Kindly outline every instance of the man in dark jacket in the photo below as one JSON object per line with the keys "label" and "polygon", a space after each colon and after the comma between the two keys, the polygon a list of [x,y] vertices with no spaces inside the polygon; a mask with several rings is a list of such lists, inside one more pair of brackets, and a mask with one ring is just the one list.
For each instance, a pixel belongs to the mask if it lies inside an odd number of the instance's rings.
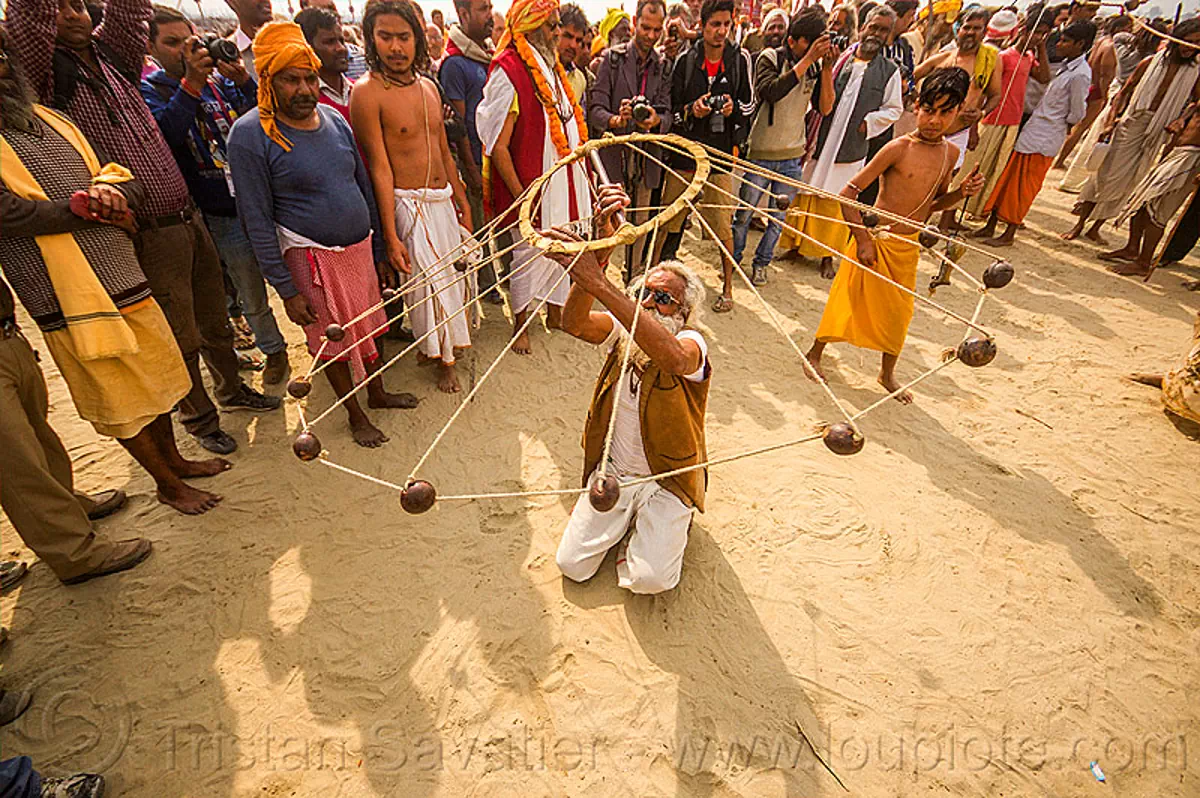
{"label": "man in dark jacket", "polygon": [[263,382],[277,385],[286,378],[289,365],[285,341],[271,309],[264,280],[237,215],[226,158],[226,137],[236,118],[256,106],[257,84],[240,61],[215,60],[194,35],[193,27],[182,13],[171,7],[155,6],[150,23],[150,53],[162,67],[142,80],[141,91],[203,216],[254,336],[256,345],[268,358]]}
{"label": "man in dark jacket", "polygon": [[[752,71],[748,55],[728,38],[733,22],[734,0],[705,0],[701,8],[701,37],[678,57],[673,69],[671,94],[673,114],[672,128],[677,133],[732,155],[746,140],[753,111]],[[723,290],[712,307],[719,313],[732,310],[732,212],[729,208],[737,195],[732,191],[732,175],[716,162],[700,198],[702,221],[723,245]],[[693,176],[694,163],[687,155],[676,151],[672,156],[665,180],[663,202],[668,205],[681,195]],[[668,224],[662,256],[672,258],[681,238],[685,214],[679,214]]]}
{"label": "man in dark jacket", "polygon": [[[671,125],[671,101],[670,66],[654,46],[661,35],[666,14],[665,0],[639,0],[634,21],[634,39],[609,48],[600,60],[596,78],[587,98],[588,121],[592,137],[598,137],[609,131],[617,135],[635,132],[667,133]],[[645,147],[650,157],[621,146],[610,146],[600,152],[609,180],[623,182],[635,208],[651,206],[650,195],[662,183],[662,169],[652,158],[662,160],[663,154],[658,147]],[[643,239],[626,248],[626,271],[630,276],[642,272]],[[636,224],[644,222],[650,211],[630,213],[630,222]]]}

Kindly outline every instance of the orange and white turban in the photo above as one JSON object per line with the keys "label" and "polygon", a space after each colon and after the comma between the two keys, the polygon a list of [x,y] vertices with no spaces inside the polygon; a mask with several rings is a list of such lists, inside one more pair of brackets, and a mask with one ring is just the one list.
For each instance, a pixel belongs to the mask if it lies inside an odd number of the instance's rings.
{"label": "orange and white turban", "polygon": [[281,132],[275,119],[277,103],[272,84],[272,78],[283,70],[295,67],[318,71],[322,62],[306,40],[300,27],[292,22],[271,22],[260,29],[253,42],[253,51],[258,77],[258,108],[260,123],[267,136],[278,144],[286,151],[290,151],[292,144]]}
{"label": "orange and white turban", "polygon": [[496,54],[502,53],[511,41],[513,34],[526,34],[541,27],[560,6],[560,0],[515,0],[508,10],[506,17],[505,28],[495,48]]}

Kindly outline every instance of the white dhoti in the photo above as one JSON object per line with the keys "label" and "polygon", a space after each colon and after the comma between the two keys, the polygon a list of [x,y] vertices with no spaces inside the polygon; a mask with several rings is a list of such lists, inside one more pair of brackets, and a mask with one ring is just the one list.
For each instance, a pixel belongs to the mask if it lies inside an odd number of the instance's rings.
{"label": "white dhoti", "polygon": [[600,567],[608,550],[619,543],[629,529],[633,527],[625,551],[619,553],[616,566],[619,586],[639,594],[657,594],[673,589],[679,583],[693,510],[656,481],[622,488],[617,503],[611,510],[602,513],[593,509],[586,493],[580,496],[573,510],[556,555],[557,566],[567,578],[579,582],[589,580]]}
{"label": "white dhoti", "polygon": [[564,267],[542,254],[541,250],[523,242],[514,248],[509,284],[513,312],[518,313],[528,310],[531,305],[544,299],[548,304],[562,307],[567,301],[570,285],[570,278],[560,280],[565,271]]}
{"label": "white dhoti", "polygon": [[1148,174],[1135,189],[1133,194],[1117,221],[1118,226],[1144,208],[1148,212],[1151,221],[1156,227],[1165,228],[1175,214],[1195,189],[1194,178],[1200,169],[1200,146],[1183,146],[1175,149]]}
{"label": "white dhoti", "polygon": [[426,356],[450,364],[455,361],[455,348],[470,347],[469,322],[466,312],[462,312],[468,293],[468,275],[455,269],[455,261],[467,254],[460,247],[464,237],[455,212],[452,189],[449,185],[440,189],[395,189],[395,221],[398,234],[408,250],[413,268],[403,287],[409,320],[415,334],[420,341],[419,351]]}

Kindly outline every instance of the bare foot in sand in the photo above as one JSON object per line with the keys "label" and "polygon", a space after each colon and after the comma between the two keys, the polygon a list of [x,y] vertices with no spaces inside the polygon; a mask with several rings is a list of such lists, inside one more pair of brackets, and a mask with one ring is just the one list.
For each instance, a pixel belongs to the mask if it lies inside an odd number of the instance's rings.
{"label": "bare foot in sand", "polygon": [[1117,250],[1102,253],[1097,256],[1101,261],[1122,261],[1131,262],[1136,260],[1139,254],[1139,251],[1130,251],[1127,246]]}
{"label": "bare foot in sand", "polygon": [[[805,376],[810,380],[814,382],[826,381],[827,377],[821,363],[821,355],[810,352],[804,355],[812,367],[811,371],[807,369],[804,370]],[[819,381],[814,375],[814,372],[819,377]]]}
{"label": "bare foot in sand", "polygon": [[529,336],[527,331],[523,332],[512,341],[511,346],[514,353],[521,355],[530,355],[532,352]]}
{"label": "bare foot in sand", "polygon": [[431,358],[423,353],[418,352],[417,359],[417,366],[429,366],[437,362],[435,358]]}
{"label": "bare foot in sand", "polygon": [[981,241],[982,245],[990,247],[1008,247],[1014,245],[1014,238],[997,237]]}
{"label": "bare foot in sand", "polygon": [[366,448],[377,448],[390,439],[384,433],[372,424],[368,420],[364,419],[358,422],[351,422],[351,429],[353,438],[357,444]]}
{"label": "bare foot in sand", "polygon": [[1200,291],[1200,280],[1192,280],[1190,281],[1185,281],[1181,284],[1185,290],[1192,291]]}
{"label": "bare foot in sand", "polygon": [[547,309],[546,324],[547,329],[552,330],[557,330],[561,329],[562,321],[562,308],[554,305],[549,305]]}
{"label": "bare foot in sand", "polygon": [[[878,379],[879,384],[887,390],[890,395],[901,389],[901,384],[896,381],[894,377],[886,377],[881,374]],[[897,401],[904,405],[909,405],[913,403],[913,396],[908,390],[904,390],[894,396]]]}
{"label": "bare foot in sand", "polygon": [[1109,271],[1119,276],[1144,277],[1150,273],[1150,265],[1138,262],[1133,262],[1120,265],[1114,265],[1109,267]]}
{"label": "bare foot in sand", "polygon": [[232,468],[232,463],[222,458],[214,458],[198,461],[182,459],[171,468],[172,472],[182,479],[211,477],[224,472]]}
{"label": "bare foot in sand", "polygon": [[820,276],[826,279],[833,279],[837,273],[837,269],[831,257],[821,258],[820,269]]}
{"label": "bare foot in sand", "polygon": [[414,409],[419,405],[419,399],[411,393],[401,393],[395,394],[382,391],[370,391],[368,397],[368,407],[372,409]]}
{"label": "bare foot in sand", "polygon": [[443,363],[439,369],[438,390],[445,393],[457,393],[461,391],[461,386],[458,380],[454,364],[447,364]]}
{"label": "bare foot in sand", "polygon": [[1065,241],[1071,241],[1076,239],[1083,231],[1084,224],[1082,223],[1076,225],[1069,230],[1061,234],[1060,233],[1060,238]]}
{"label": "bare foot in sand", "polygon": [[1103,237],[1097,227],[1094,227],[1084,234],[1084,237],[1102,246],[1107,246],[1108,242]]}
{"label": "bare foot in sand", "polygon": [[975,239],[987,239],[995,236],[996,229],[996,225],[985,225],[984,227],[965,233],[965,237]]}
{"label": "bare foot in sand", "polygon": [[203,514],[214,508],[222,501],[223,497],[219,495],[205,491],[196,489],[181,483],[178,488],[160,487],[157,492],[158,500],[184,514],[195,515]]}

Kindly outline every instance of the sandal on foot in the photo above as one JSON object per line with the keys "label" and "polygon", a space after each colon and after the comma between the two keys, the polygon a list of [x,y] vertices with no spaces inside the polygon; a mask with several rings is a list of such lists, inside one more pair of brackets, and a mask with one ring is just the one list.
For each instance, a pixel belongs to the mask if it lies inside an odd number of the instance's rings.
{"label": "sandal on foot", "polygon": [[733,309],[734,305],[732,298],[719,295],[712,305],[713,312],[718,313],[725,313],[729,312]]}
{"label": "sandal on foot", "polygon": [[27,564],[18,560],[13,560],[0,563],[0,589],[6,592],[11,589],[24,578],[28,570]]}

